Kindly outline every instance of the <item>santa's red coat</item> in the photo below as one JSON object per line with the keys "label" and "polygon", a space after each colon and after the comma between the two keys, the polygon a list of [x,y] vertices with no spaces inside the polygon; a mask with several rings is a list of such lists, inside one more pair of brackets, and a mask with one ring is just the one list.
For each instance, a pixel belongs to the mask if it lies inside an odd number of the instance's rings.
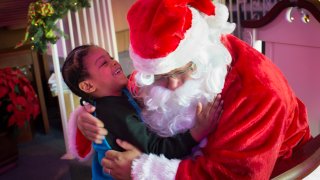
{"label": "santa's red coat", "polygon": [[263,55],[233,36],[229,35],[222,38],[222,41],[231,54],[233,60],[222,93],[222,98],[224,101],[223,113],[216,131],[208,136],[208,144],[203,150],[204,155],[193,160],[189,159],[181,161],[177,172],[176,179],[181,179],[185,180],[194,179],[269,179],[277,158],[289,158],[294,150],[310,139],[310,132],[307,119],[306,109],[303,103],[297,98],[285,79],[283,75],[273,63]]}
{"label": "santa's red coat", "polygon": [[[224,88],[222,92],[222,98],[224,102],[223,112],[216,131],[209,135],[207,145],[203,150],[204,155],[193,159],[182,160],[179,165],[176,178],[184,180],[195,179],[269,179],[276,161],[283,158],[289,158],[294,150],[305,143],[311,138],[305,106],[295,95],[282,74],[276,66],[266,57],[232,35],[222,36],[222,42],[228,49],[233,59],[226,79]],[[83,137],[81,133],[77,130],[75,135],[76,143],[75,150],[80,157],[85,157],[91,150],[90,142]]]}

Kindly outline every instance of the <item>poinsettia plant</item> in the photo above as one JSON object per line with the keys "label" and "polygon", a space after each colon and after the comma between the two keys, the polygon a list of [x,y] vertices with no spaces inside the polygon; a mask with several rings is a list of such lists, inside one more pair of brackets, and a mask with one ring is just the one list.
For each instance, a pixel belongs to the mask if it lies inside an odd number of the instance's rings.
{"label": "poinsettia plant", "polygon": [[22,71],[16,68],[5,68],[0,70],[0,127],[0,131],[12,127],[16,127],[21,128],[30,122],[31,119],[35,119],[39,113],[39,103],[38,98],[30,82],[22,72]]}

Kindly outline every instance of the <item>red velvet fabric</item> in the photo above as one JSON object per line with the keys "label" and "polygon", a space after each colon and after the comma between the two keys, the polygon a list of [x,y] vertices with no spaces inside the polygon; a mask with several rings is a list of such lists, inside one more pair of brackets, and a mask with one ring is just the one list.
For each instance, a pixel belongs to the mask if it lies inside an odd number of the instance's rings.
{"label": "red velvet fabric", "polygon": [[211,1],[212,0],[137,0],[133,6],[130,9],[127,17],[130,29],[130,43],[134,50],[134,52],[143,58],[149,59],[165,57],[176,49],[181,41],[185,38],[186,31],[191,27],[192,19],[192,15],[189,5],[208,15],[215,15],[215,7]]}
{"label": "red velvet fabric", "polygon": [[128,12],[127,18],[130,31],[130,44],[136,54],[145,59],[150,59],[166,57],[170,53],[176,50],[181,40],[185,39],[185,32],[191,27],[192,21],[192,14],[189,6],[196,8],[199,11],[208,15],[215,15],[215,7],[211,0],[137,0],[132,6]]}
{"label": "red velvet fabric", "polygon": [[175,178],[184,180],[193,179],[269,179],[275,163],[277,159],[286,158],[290,157],[294,149],[302,145],[311,138],[305,107],[302,102],[298,100],[280,71],[269,59],[232,35],[222,37],[222,41],[231,53],[233,59],[230,70],[227,76],[224,88],[222,92],[222,97],[224,101],[223,113],[216,131],[208,136],[208,144],[203,150],[204,155],[192,159],[188,159],[181,161]]}
{"label": "red velvet fabric", "polygon": [[[182,39],[184,39],[184,35],[187,29],[189,29],[191,25],[191,12],[186,5],[187,4],[186,0],[138,0],[130,9],[127,16],[130,32],[130,43],[134,50],[136,54],[144,58],[155,58],[164,57],[176,49]],[[175,24],[175,26],[168,26],[168,24]],[[143,18],[143,21],[139,20]]]}
{"label": "red velvet fabric", "polygon": [[76,147],[78,154],[81,158],[86,158],[89,153],[90,153],[91,149],[91,143],[93,143],[89,140],[85,138],[85,137],[77,127],[76,134]]}
{"label": "red velvet fabric", "polygon": [[206,14],[207,15],[215,15],[215,7],[212,1],[210,0],[187,0],[190,2],[187,4],[193,7],[201,12]]}

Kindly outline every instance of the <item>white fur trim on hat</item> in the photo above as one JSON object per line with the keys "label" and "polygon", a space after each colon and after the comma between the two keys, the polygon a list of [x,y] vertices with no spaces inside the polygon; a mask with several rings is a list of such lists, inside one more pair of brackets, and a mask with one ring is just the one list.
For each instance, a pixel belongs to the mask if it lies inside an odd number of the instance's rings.
{"label": "white fur trim on hat", "polygon": [[163,155],[158,156],[153,154],[144,154],[139,157],[139,158],[134,160],[132,164],[132,171],[131,175],[134,180],[151,180],[149,179],[156,180],[174,180],[176,175],[177,170],[180,162],[180,160],[174,159],[169,160]]}
{"label": "white fur trim on hat", "polygon": [[192,24],[190,28],[185,32],[185,37],[180,43],[176,50],[172,52],[167,56],[162,58],[148,59],[140,57],[139,55],[135,53],[131,46],[129,48],[129,52],[131,57],[133,61],[133,64],[136,70],[145,74],[159,74],[166,73],[172,70],[183,66],[192,60],[193,57],[197,55],[197,53],[202,47],[203,42],[208,38],[209,32],[209,28],[207,23],[200,13],[194,8],[190,7],[192,14]]}
{"label": "white fur trim on hat", "polygon": [[70,117],[68,123],[68,139],[69,143],[68,146],[69,150],[72,155],[73,156],[81,161],[84,161],[89,160],[94,152],[92,146],[90,151],[84,158],[79,155],[77,149],[76,139],[77,127],[77,123],[76,121],[79,113],[85,110],[84,109],[82,106],[78,106],[70,115]]}

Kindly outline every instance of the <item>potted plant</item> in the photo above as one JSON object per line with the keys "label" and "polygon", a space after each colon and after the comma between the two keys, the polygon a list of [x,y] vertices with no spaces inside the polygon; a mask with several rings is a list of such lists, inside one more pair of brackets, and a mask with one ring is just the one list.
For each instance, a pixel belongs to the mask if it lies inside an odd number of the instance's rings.
{"label": "potted plant", "polygon": [[11,136],[10,132],[14,131],[19,133],[19,130],[26,127],[29,124],[30,120],[35,119],[39,113],[39,103],[38,98],[30,82],[26,77],[19,69],[15,68],[5,68],[0,70],[0,142],[1,146],[0,155],[0,174],[8,169],[8,167],[13,167],[17,158],[17,147],[15,141]]}

